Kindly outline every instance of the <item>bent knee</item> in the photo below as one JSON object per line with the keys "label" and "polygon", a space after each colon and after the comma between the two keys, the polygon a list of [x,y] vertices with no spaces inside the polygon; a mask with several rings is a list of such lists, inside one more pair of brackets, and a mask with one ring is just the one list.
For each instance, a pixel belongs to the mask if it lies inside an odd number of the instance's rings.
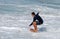
{"label": "bent knee", "polygon": [[36,22],[33,22],[33,25],[36,25]]}

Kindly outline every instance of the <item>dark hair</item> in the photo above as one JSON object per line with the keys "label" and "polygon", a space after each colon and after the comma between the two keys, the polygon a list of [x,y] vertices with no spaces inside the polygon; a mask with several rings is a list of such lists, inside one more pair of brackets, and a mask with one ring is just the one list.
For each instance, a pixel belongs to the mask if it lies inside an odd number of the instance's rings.
{"label": "dark hair", "polygon": [[35,15],[35,12],[30,13],[33,15]]}

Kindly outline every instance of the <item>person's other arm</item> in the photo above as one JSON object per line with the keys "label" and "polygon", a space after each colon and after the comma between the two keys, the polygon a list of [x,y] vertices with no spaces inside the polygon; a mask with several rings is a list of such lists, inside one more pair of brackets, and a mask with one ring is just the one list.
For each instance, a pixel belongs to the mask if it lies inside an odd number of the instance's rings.
{"label": "person's other arm", "polygon": [[39,11],[38,13],[35,15],[39,15]]}
{"label": "person's other arm", "polygon": [[36,16],[35,18],[34,16],[33,21],[29,26],[31,26],[33,23],[34,22],[36,21]]}

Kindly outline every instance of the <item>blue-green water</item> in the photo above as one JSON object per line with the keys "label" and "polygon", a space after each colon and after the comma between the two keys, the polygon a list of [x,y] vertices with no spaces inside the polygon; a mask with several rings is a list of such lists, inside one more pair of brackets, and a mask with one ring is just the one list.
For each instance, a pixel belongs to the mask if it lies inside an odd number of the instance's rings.
{"label": "blue-green water", "polygon": [[[44,7],[44,6],[48,8],[60,9],[60,1],[58,0],[0,0],[0,13],[5,14],[5,13],[9,14],[14,13],[23,13],[31,11],[33,10],[34,11],[33,9],[30,9],[33,8],[35,9],[36,8],[40,8],[40,6]],[[30,11],[28,11],[28,10],[29,10]],[[36,11],[38,10],[35,10]]]}

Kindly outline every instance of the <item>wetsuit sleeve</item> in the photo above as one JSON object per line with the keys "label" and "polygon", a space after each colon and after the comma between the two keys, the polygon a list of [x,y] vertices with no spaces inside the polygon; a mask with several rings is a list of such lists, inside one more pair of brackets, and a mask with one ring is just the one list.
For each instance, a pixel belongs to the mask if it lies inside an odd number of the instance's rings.
{"label": "wetsuit sleeve", "polygon": [[39,11],[38,13],[35,15],[39,15]]}
{"label": "wetsuit sleeve", "polygon": [[33,23],[33,22],[29,25],[30,27]]}
{"label": "wetsuit sleeve", "polygon": [[29,26],[31,26],[33,23],[34,22],[36,21],[36,16],[35,18],[34,16],[33,21]]}

